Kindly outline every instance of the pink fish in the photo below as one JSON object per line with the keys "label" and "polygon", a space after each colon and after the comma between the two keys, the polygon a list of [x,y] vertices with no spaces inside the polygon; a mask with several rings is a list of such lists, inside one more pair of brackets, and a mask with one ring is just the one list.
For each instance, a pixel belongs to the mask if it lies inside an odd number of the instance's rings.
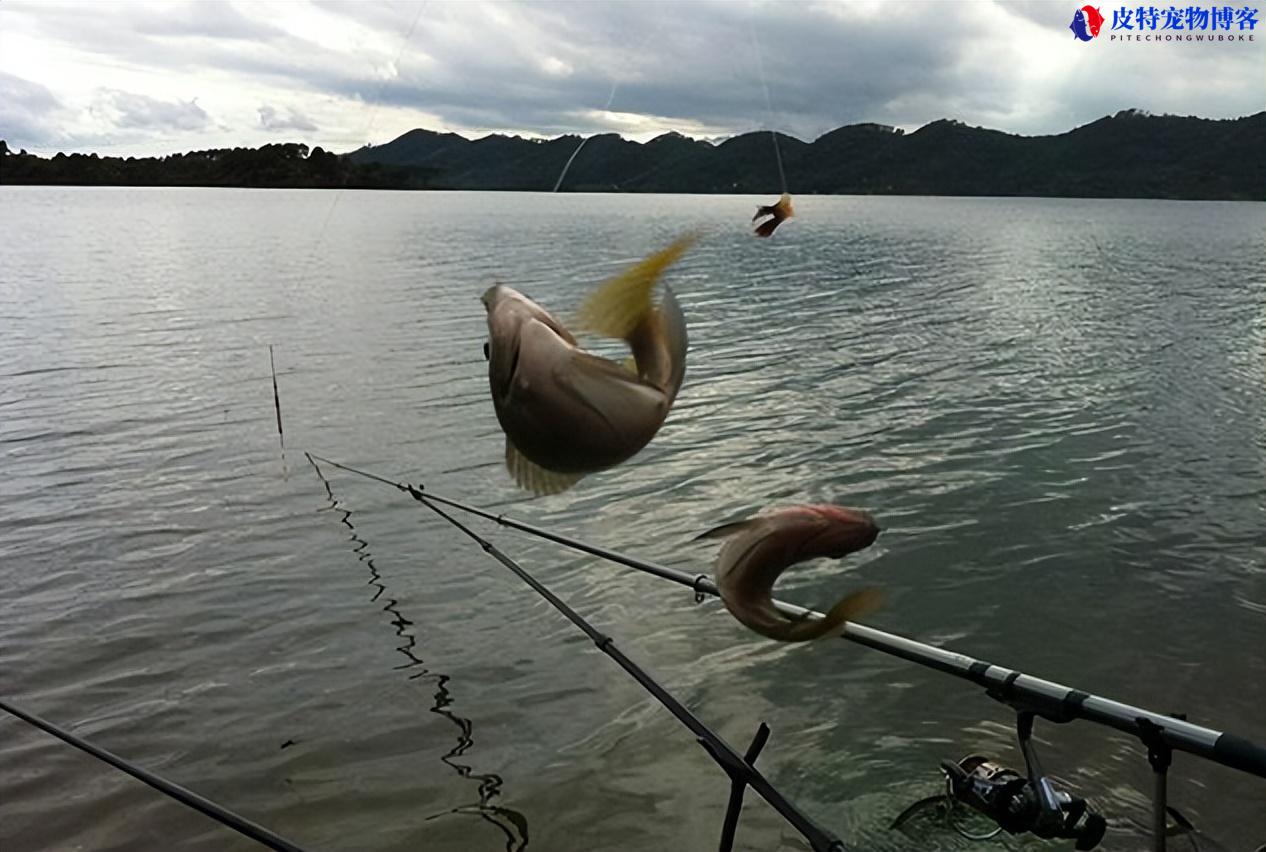
{"label": "pink fish", "polygon": [[872,545],[881,529],[866,511],[824,504],[786,507],[712,529],[697,538],[726,538],[714,566],[714,577],[724,605],[736,619],[762,636],[783,641],[805,641],[839,633],[844,623],[874,610],[882,603],[882,593],[876,588],[865,588],[844,597],[828,611],[824,620],[795,620],[778,611],[773,605],[772,586],[785,570],[791,566],[817,557],[840,558]]}

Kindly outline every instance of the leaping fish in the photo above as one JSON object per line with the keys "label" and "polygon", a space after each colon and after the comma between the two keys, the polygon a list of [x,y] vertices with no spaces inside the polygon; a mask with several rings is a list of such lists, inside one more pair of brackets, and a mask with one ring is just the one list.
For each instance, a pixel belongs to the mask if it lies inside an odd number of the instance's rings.
{"label": "leaping fish", "polygon": [[489,379],[495,412],[506,437],[505,454],[506,467],[519,485],[539,495],[565,491],[586,475],[623,463],[647,445],[662,425],[684,380],[687,331],[684,317],[671,289],[665,284],[657,305],[651,295],[662,273],[691,246],[696,237],[688,234],[602,285],[581,307],[578,326],[597,334],[626,341],[632,350],[633,365],[624,365],[583,351],[567,328],[537,303],[508,286],[497,284],[481,297],[487,310]]}
{"label": "leaping fish", "polygon": [[866,511],[824,504],[788,506],[739,522],[722,525],[703,534],[698,539],[725,538],[714,568],[714,578],[724,605],[738,621],[765,637],[783,641],[805,641],[837,634],[845,623],[873,611],[882,604],[882,592],[872,586],[845,596],[828,611],[825,619],[813,621],[793,619],[776,610],[772,600],[772,586],[788,567],[818,557],[840,558],[873,544],[881,529]]}
{"label": "leaping fish", "polygon": [[755,228],[755,234],[760,237],[770,237],[780,224],[787,219],[791,218],[795,215],[791,201],[791,197],[788,193],[784,192],[778,201],[771,205],[759,206],[756,213],[753,217],[753,222],[765,216],[773,217],[763,222]]}

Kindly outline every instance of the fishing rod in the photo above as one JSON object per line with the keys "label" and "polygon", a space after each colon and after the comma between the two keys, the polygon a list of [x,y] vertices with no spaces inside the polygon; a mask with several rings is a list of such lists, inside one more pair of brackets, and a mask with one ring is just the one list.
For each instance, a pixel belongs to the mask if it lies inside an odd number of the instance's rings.
{"label": "fishing rod", "polygon": [[303,852],[303,849],[269,830],[186,788],[165,779],[68,731],[57,725],[0,699],[0,709],[16,717],[128,774],[164,794],[196,810],[262,845],[279,852]]}
{"label": "fishing rod", "polygon": [[[1037,716],[1058,725],[1078,719],[1109,727],[1135,737],[1146,749],[1154,777],[1153,849],[1164,850],[1167,813],[1167,775],[1174,751],[1182,751],[1230,768],[1266,779],[1266,748],[1238,735],[1194,724],[1179,716],[1161,714],[861,624],[848,621],[841,634],[841,638],[916,664],[962,678],[984,688],[988,696],[1011,707],[1016,713],[1017,734],[1029,774],[1029,787],[1035,800],[1025,821],[1045,831],[1070,830],[1068,807],[1076,808],[1077,800],[1061,802],[1068,795],[1055,792],[1041,770],[1031,738],[1033,724]],[[707,574],[692,574],[592,544],[425,490],[425,485],[413,486],[314,455],[317,459],[345,471],[392,486],[404,492],[499,524],[690,588],[700,602],[706,596],[720,597],[715,583]],[[820,612],[775,599],[774,607],[791,618],[818,620],[825,617]],[[973,779],[979,780],[986,767],[982,764],[975,775],[964,768],[968,761],[958,763],[959,774],[942,765],[951,781],[957,778],[964,797]],[[1064,825],[1056,827],[1055,808],[1064,813]],[[1002,814],[1005,824],[1020,825],[1019,819]]]}
{"label": "fishing rod", "polygon": [[816,852],[845,852],[842,842],[807,816],[781,794],[753,765],[769,736],[769,727],[762,723],[745,754],[741,755],[723,738],[706,725],[641,667],[616,646],[612,637],[604,634],[505,553],[437,505],[442,500],[434,500],[420,489],[360,471],[308,452],[309,461],[318,461],[392,485],[430,509],[476,543],[488,554],[517,576],[589,638],[597,648],[613,660],[693,733],[703,748],[730,778],[731,791],[720,842],[720,852],[728,852],[732,849],[744,789],[750,787],[802,835]]}

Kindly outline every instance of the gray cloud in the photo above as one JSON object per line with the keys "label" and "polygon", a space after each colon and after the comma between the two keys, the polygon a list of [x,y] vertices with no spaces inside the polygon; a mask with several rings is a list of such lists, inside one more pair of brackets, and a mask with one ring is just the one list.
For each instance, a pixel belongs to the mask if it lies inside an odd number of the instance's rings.
{"label": "gray cloud", "polygon": [[133,31],[146,35],[176,38],[206,38],[259,41],[272,39],[285,33],[267,21],[248,18],[230,3],[220,2],[165,3],[125,22]]}
{"label": "gray cloud", "polygon": [[[421,23],[414,39],[426,61],[416,61],[406,50],[398,78],[377,87],[361,76],[332,74],[320,84],[347,97],[427,110],[459,125],[552,131],[607,129],[610,125],[586,112],[602,108],[616,85],[612,110],[696,123],[728,131],[771,125],[810,137],[845,122],[888,118],[889,106],[906,91],[919,87],[942,103],[964,84],[955,72],[955,41],[973,36],[969,22],[951,19],[934,34],[911,36],[891,19],[913,16],[902,3],[886,18],[848,17],[832,7],[760,6],[757,16],[740,4],[676,4],[667,20],[638,13],[648,7],[632,4],[563,6],[533,6],[500,11],[512,19],[490,31],[469,25],[452,6]],[[965,90],[970,97],[983,98],[987,83]]]}
{"label": "gray cloud", "polygon": [[[384,84],[336,65],[317,71],[317,87],[368,104],[382,103],[437,114],[452,127],[523,129],[544,133],[604,131],[620,127],[599,112],[616,84],[612,110],[689,123],[727,133],[772,126],[809,140],[842,124],[871,121],[915,127],[945,116],[1019,133],[1057,133],[1126,107],[1224,117],[1260,111],[1266,99],[1260,72],[1262,44],[1213,51],[1171,46],[1147,54],[1128,45],[1078,44],[1067,30],[1068,9],[1048,2],[999,5],[910,2],[883,5],[687,3],[665,4],[596,3],[497,6],[494,25],[456,5],[429,6],[401,59],[398,75]],[[388,37],[401,38],[410,25],[405,15],[375,6],[365,17]],[[1241,83],[1191,91],[1187,68]],[[1036,82],[1028,68],[1061,61],[1069,66],[1062,77]],[[325,6],[351,15],[359,5],[331,2]],[[1037,56],[1029,50],[1030,39],[1046,37]]]}
{"label": "gray cloud", "polygon": [[264,105],[258,109],[260,125],[265,130],[274,131],[291,129],[309,132],[314,132],[318,130],[317,125],[304,115],[292,108],[287,110],[287,116],[280,115],[276,109],[269,105]]}
{"label": "gray cloud", "polygon": [[[712,136],[772,126],[807,140],[842,124],[871,121],[914,128],[941,117],[1027,134],[1061,132],[1126,107],[1220,118],[1257,112],[1266,104],[1266,31],[1255,44],[1209,46],[1078,43],[1067,29],[1072,7],[1050,2],[909,2],[895,3],[681,2],[675,3],[437,2],[426,4],[318,0],[284,8],[312,16],[303,26],[282,25],[271,7],[225,3],[167,3],[157,10],[117,4],[87,17],[80,6],[0,4],[0,24],[107,64],[181,79],[222,117],[226,112],[196,81],[235,80],[238,144],[254,144],[278,129],[320,134],[313,144],[342,143],[389,111],[393,134],[406,119],[470,133],[497,130],[548,134],[626,130],[631,116]],[[115,104],[119,126],[197,132],[209,120],[196,102],[166,104],[128,85],[150,101]],[[27,113],[24,120],[52,138],[51,113]]]}
{"label": "gray cloud", "polygon": [[52,129],[53,120],[63,109],[61,102],[45,87],[40,84],[0,71],[0,139],[5,139],[13,150],[29,147],[57,144],[57,135]]}
{"label": "gray cloud", "polygon": [[196,103],[196,99],[188,101],[164,101],[141,94],[115,90],[103,90],[98,108],[108,115],[114,126],[125,129],[198,131],[204,129],[211,124],[210,116]]}

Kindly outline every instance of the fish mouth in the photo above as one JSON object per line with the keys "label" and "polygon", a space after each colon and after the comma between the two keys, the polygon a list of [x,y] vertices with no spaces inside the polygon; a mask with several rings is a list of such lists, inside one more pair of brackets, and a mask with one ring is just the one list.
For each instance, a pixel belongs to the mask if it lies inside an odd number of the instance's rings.
{"label": "fish mouth", "polygon": [[848,535],[829,556],[841,559],[849,555],[863,550],[869,547],[876,541],[880,531],[877,527],[872,526],[864,530]]}
{"label": "fish mouth", "polygon": [[860,550],[868,547],[876,541],[882,529],[876,524],[872,524],[864,536],[859,540],[857,549]]}
{"label": "fish mouth", "polygon": [[869,512],[862,510],[837,508],[832,512],[837,522],[843,522],[847,529],[841,536],[842,540],[838,549],[838,558],[866,549],[876,541],[882,529]]}

